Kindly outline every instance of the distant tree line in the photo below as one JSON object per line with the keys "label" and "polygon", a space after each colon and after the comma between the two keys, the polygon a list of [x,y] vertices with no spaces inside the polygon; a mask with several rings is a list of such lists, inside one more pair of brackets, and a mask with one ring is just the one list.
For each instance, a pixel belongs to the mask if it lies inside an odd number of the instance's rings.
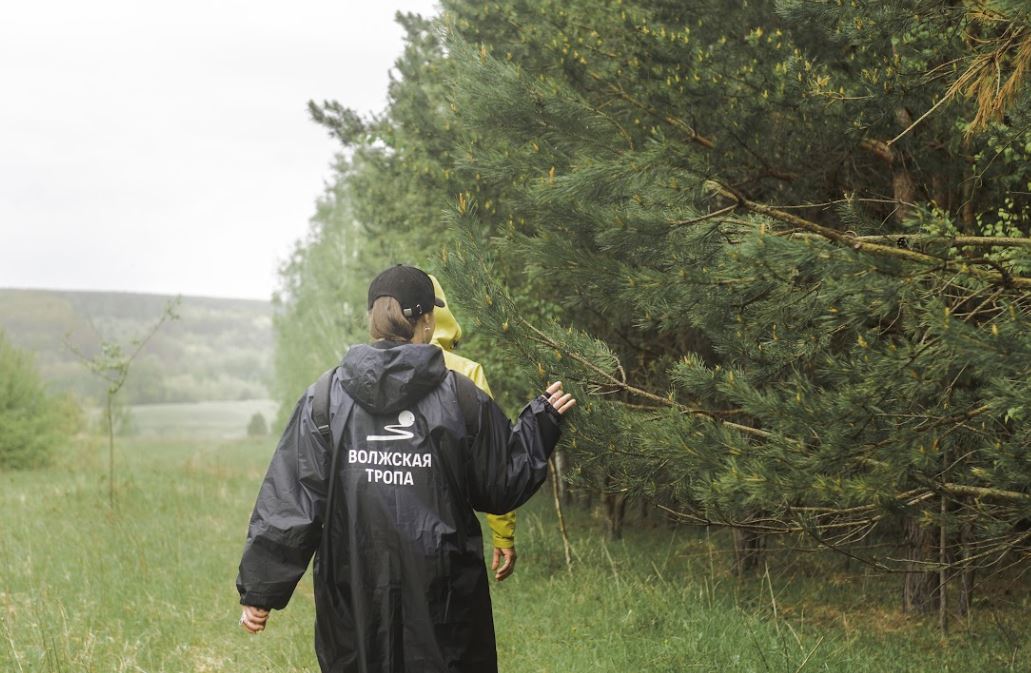
{"label": "distant tree line", "polygon": [[[184,300],[181,319],[159,332],[139,355],[119,399],[128,404],[173,403],[218,400],[262,399],[268,397],[272,368],[272,311],[268,302],[190,297]],[[102,404],[107,386],[84,370],[75,351],[91,357],[101,353],[103,340],[127,343],[159,316],[167,297],[127,293],[73,292],[34,290],[0,290],[0,324],[15,344],[34,352],[41,374],[53,389],[74,394],[88,404]]]}
{"label": "distant tree line", "polygon": [[768,537],[789,534],[900,576],[905,607],[912,611],[966,612],[979,576],[1028,562],[1031,517],[1031,196],[1031,9],[1017,0],[775,3],[553,0],[494,2],[444,0],[440,24],[409,15],[398,16],[408,35],[385,113],[367,119],[333,101],[310,105],[312,115],[347,148],[313,222],[312,234],[284,268],[277,337],[277,392],[289,402],[360,333],[365,282],[386,261],[408,261],[439,272],[472,337],[467,347],[484,365],[503,402],[521,399],[557,371],[582,400],[564,444],[571,483],[603,491],[615,503],[638,497],[681,523],[734,528],[741,568],[758,565]]}

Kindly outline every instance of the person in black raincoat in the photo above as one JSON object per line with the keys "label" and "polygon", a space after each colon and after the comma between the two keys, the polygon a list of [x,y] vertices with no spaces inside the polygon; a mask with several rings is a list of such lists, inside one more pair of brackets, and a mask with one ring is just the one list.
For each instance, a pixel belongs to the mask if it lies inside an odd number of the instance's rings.
{"label": "person in black raincoat", "polygon": [[244,609],[240,624],[252,634],[264,629],[272,609],[284,609],[314,553],[315,649],[323,673],[496,673],[497,657],[481,530],[474,510],[497,514],[513,511],[535,493],[546,477],[548,459],[558,439],[561,416],[576,403],[558,382],[524,408],[513,426],[499,407],[466,377],[445,368],[441,349],[427,343],[433,332],[433,307],[444,304],[435,297],[429,276],[417,268],[398,265],[381,273],[369,287],[370,330],[375,342],[351,347],[332,376],[329,401],[331,441],[325,441],[313,418],[314,385],[300,399],[276,449],[253,510],[236,583]]}

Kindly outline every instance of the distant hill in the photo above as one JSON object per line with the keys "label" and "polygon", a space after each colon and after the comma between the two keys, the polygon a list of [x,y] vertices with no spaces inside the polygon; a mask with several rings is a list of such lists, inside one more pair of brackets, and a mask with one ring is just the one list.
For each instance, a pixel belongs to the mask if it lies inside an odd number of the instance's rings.
{"label": "distant hill", "polygon": [[[123,400],[131,404],[269,398],[273,344],[271,303],[262,301],[195,297],[184,297],[179,310],[180,320],[165,324],[132,365]],[[35,352],[40,370],[54,391],[69,391],[86,398],[100,399],[105,388],[81,365],[68,344],[91,356],[98,351],[101,339],[118,342],[127,347],[131,339],[141,336],[160,316],[171,296],[130,293],[0,289],[0,326],[14,345]]]}

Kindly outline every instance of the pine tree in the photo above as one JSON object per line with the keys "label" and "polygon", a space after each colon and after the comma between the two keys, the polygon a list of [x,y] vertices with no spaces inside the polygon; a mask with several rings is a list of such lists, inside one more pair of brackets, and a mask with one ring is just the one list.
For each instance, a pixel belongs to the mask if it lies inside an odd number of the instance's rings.
{"label": "pine tree", "polygon": [[[559,366],[592,395],[576,423],[571,444],[581,472],[618,490],[647,497],[686,522],[728,524],[753,531],[805,534],[821,545],[842,550],[880,531],[906,531],[912,566],[867,554],[865,560],[887,570],[935,569],[935,587],[1026,547],[1028,537],[1016,524],[1031,514],[1027,464],[1018,468],[1031,438],[1020,422],[1031,399],[1028,198],[1017,185],[1028,182],[1027,164],[992,165],[1000,157],[1027,157],[1025,106],[1016,105],[981,132],[983,103],[950,93],[979,55],[964,40],[975,17],[958,10],[927,18],[916,10],[946,3],[853,3],[848,12],[820,12],[822,3],[803,3],[774,15],[768,8],[721,2],[688,18],[667,4],[639,2],[600,8],[593,3],[544,3],[533,9],[495,8],[530,46],[525,60],[458,20],[449,52],[456,64],[452,104],[467,143],[460,170],[501,195],[498,214],[474,201],[458,204],[456,222],[468,234],[462,248],[449,255],[450,279],[518,362],[530,363],[529,377]],[[511,286],[560,305],[563,324],[577,330],[541,329],[518,302],[505,299]],[[908,608],[926,609],[946,595],[927,596],[925,574],[913,572],[907,583]],[[476,234],[486,228],[501,237],[487,248]],[[1028,25],[1015,20],[1000,31],[1022,35]]]}
{"label": "pine tree", "polygon": [[279,426],[286,422],[297,399],[321,373],[338,362],[346,346],[364,338],[364,294],[362,285],[373,262],[366,249],[366,241],[361,228],[353,217],[346,178],[347,165],[341,158],[336,166],[337,176],[318,202],[307,239],[298,243],[292,254],[279,270],[280,288],[273,297],[274,315],[273,321],[276,344],[273,389],[279,404]]}
{"label": "pine tree", "polygon": [[[350,205],[369,246],[411,251],[408,260],[442,269],[451,300],[466,308],[489,369],[496,389],[533,391],[556,370],[583,400],[568,427],[573,478],[619,494],[644,497],[685,523],[729,525],[752,534],[794,533],[887,570],[907,571],[908,607],[946,609],[944,587],[1029,547],[1020,523],[1031,515],[1028,409],[1031,392],[1031,107],[1026,84],[1031,20],[1021,2],[953,3],[929,0],[773,3],[550,0],[492,2],[444,1],[447,44],[424,20],[404,17],[409,42],[385,114],[366,121],[335,103],[313,106],[313,116],[343,140],[355,157],[346,175]],[[905,553],[873,554],[855,544],[875,536],[898,540]]]}

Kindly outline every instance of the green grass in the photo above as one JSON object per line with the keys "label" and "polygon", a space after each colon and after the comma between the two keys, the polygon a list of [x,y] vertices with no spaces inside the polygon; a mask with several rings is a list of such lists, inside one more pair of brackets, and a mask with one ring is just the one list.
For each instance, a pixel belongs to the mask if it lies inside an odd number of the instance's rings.
{"label": "green grass", "polygon": [[[60,464],[46,470],[0,474],[0,672],[92,672],[314,671],[311,586],[307,577],[287,610],[274,614],[268,631],[254,638],[240,631],[234,579],[249,513],[273,440],[215,442],[139,437],[122,441],[118,453],[117,506],[107,505],[103,445],[92,439],[62,453]],[[835,672],[1026,671],[1030,652],[1022,620],[1027,610],[1017,602],[1004,610],[985,606],[943,640],[932,622],[902,619],[893,606],[894,578],[816,571],[806,558],[774,558],[769,576],[740,582],[729,576],[720,545],[696,531],[634,524],[620,543],[606,542],[590,512],[569,512],[577,560],[571,574],[565,568],[549,499],[542,493],[522,511],[517,535],[520,557],[515,575],[493,589],[502,672],[618,672],[654,671]]]}
{"label": "green grass", "polygon": [[270,653],[273,670],[310,670],[308,627],[301,615],[311,612],[309,591],[302,592],[293,612],[267,640],[248,639],[238,631],[233,582],[235,571],[233,557],[240,552],[243,530],[269,448],[263,444],[241,443],[203,448],[187,443],[138,440],[121,444],[117,504],[113,511],[107,506],[101,459],[89,459],[104,449],[86,446],[77,467],[0,476],[0,524],[4,542],[0,557],[0,671],[198,671],[251,670],[258,661],[266,671],[264,651]]}

